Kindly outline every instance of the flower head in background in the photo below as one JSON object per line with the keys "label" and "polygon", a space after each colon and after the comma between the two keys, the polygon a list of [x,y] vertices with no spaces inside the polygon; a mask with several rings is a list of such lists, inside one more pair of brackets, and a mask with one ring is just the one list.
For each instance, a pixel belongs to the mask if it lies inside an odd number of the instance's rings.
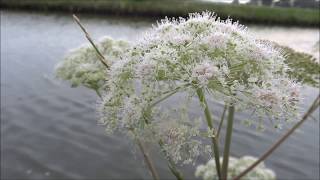
{"label": "flower head in background", "polygon": [[[56,67],[56,73],[59,78],[70,81],[73,87],[78,87],[76,86],[82,85],[91,89],[98,90],[104,85],[106,77],[106,70],[99,60],[96,53],[95,49],[90,45],[84,45],[72,51],[65,57],[64,61],[60,62]],[[123,53],[129,48],[129,44],[124,41],[115,41],[108,37],[103,37],[98,43],[98,48],[105,57],[111,62],[118,60]]]}
{"label": "flower head in background", "polygon": [[[257,160],[255,157],[249,156],[245,156],[238,159],[239,158],[230,157],[229,163],[228,174],[228,179],[231,179],[235,177],[251,165]],[[265,167],[264,163],[261,163],[246,175],[242,178],[248,180],[273,180],[277,179],[275,174],[272,170]],[[196,177],[202,177],[203,180],[218,180],[218,176],[216,171],[215,170],[215,160],[210,160],[204,165],[199,165],[197,168],[195,173]],[[220,158],[221,163],[222,162],[222,158]]]}

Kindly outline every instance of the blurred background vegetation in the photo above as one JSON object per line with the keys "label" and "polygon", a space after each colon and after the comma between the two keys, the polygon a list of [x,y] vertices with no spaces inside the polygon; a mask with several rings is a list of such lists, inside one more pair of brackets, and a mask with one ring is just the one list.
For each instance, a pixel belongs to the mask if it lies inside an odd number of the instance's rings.
{"label": "blurred background vegetation", "polygon": [[188,13],[193,12],[199,12],[204,10],[215,11],[223,20],[229,17],[238,20],[242,23],[271,24],[307,26],[319,26],[319,0],[1,0],[1,8],[20,9],[27,9],[48,11],[49,10],[55,11],[78,12],[85,12],[103,14],[126,15],[135,16],[160,17],[168,16],[170,17],[187,16]]}

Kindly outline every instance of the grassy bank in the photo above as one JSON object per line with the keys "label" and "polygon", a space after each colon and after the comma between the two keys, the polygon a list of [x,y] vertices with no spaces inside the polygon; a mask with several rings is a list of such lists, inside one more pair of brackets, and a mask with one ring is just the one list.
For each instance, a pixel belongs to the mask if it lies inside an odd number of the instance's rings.
{"label": "grassy bank", "polygon": [[127,15],[158,17],[170,16],[169,17],[185,16],[190,12],[199,12],[205,10],[214,11],[221,17],[224,19],[229,16],[232,18],[241,22],[250,23],[273,24],[307,26],[320,26],[319,10],[288,8],[277,8],[261,7],[245,5],[232,5],[204,2],[176,0],[168,1],[170,0],[1,0],[1,8],[6,9],[21,9],[34,10],[53,11],[76,12],[80,12],[104,14]]}

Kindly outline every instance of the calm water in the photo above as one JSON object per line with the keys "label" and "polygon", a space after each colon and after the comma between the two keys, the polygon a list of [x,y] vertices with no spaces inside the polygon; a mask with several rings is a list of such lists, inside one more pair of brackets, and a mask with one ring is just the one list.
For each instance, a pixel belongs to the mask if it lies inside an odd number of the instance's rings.
{"label": "calm water", "polygon": [[[95,110],[96,98],[95,93],[83,88],[71,89],[67,83],[58,81],[54,77],[53,70],[56,63],[61,60],[67,51],[78,46],[86,41],[79,29],[72,20],[70,16],[51,14],[49,15],[1,11],[1,18],[1,179],[134,179],[150,179],[139,155],[133,153],[135,147],[126,137],[105,135],[103,127],[97,125]],[[278,179],[319,179],[319,122],[311,120],[305,123],[301,128],[266,161],[266,165],[276,171]],[[134,40],[153,22],[136,19],[116,19],[81,16],[83,23],[87,26],[93,37],[97,39],[103,35],[130,40]],[[252,155],[258,156],[285,131],[272,131],[268,129],[262,133],[243,126],[239,121],[246,118],[246,114],[239,114],[236,122],[232,150],[234,156]],[[259,37],[275,40],[300,50],[309,51],[319,36],[317,29],[309,29],[274,27],[255,27],[251,27]],[[172,177],[166,167],[165,161],[156,153],[155,148],[151,146],[152,153],[161,177],[168,179]],[[304,111],[316,95],[318,90],[306,86],[303,90],[304,101],[301,106]],[[188,178],[193,179],[193,169],[187,166],[182,168]],[[215,106],[215,115],[219,115],[223,109],[219,106]],[[193,114],[197,114],[197,104],[195,100]],[[207,159],[199,158],[199,163],[204,163]],[[319,114],[313,115],[319,120]]]}

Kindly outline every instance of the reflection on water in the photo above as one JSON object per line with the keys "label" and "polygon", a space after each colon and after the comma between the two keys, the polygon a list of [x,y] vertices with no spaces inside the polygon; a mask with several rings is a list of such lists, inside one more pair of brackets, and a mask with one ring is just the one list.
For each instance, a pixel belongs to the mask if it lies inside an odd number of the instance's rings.
{"label": "reflection on water", "polygon": [[[133,156],[134,146],[125,137],[117,136],[106,136],[102,127],[97,125],[95,110],[96,97],[94,93],[84,88],[71,89],[67,83],[58,81],[54,77],[53,72],[54,66],[64,55],[68,50],[86,42],[82,33],[69,16],[63,15],[49,15],[12,12],[2,12],[1,21],[1,161],[1,178],[46,179],[66,178],[75,179],[146,179],[150,178],[138,154]],[[318,122],[310,120],[269,158],[265,163],[275,171],[280,179],[319,179],[319,126]],[[134,19],[116,19],[86,17],[80,16],[95,39],[107,34],[112,37],[130,40],[134,40],[153,22]],[[232,154],[236,156],[251,155],[258,156],[284,132],[282,131],[272,131],[268,128],[263,134],[242,126],[240,120],[245,119],[247,114],[239,114],[236,119]],[[254,26],[253,30],[259,36],[274,40],[300,50],[307,50],[319,35],[318,29],[308,29],[275,27],[270,30],[265,27]],[[162,178],[173,178],[167,169],[165,162],[156,151],[151,151]],[[317,89],[306,87],[303,92],[305,99],[301,106],[305,109],[316,95]],[[189,166],[183,167],[186,177],[193,178],[193,169]],[[221,113],[222,107],[215,104],[214,112],[217,116]],[[192,113],[197,114],[198,103],[194,101]],[[199,158],[199,163],[204,163],[207,159]]]}

